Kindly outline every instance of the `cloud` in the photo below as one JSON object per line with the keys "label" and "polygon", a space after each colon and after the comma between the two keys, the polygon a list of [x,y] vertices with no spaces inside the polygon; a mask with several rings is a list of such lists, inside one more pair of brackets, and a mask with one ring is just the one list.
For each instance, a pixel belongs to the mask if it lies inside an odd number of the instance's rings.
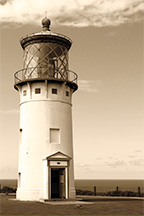
{"label": "cloud", "polygon": [[81,91],[92,92],[90,93],[94,92],[92,93],[98,92],[102,83],[102,81],[98,80],[99,81],[85,80],[79,80],[78,84],[79,86],[79,90]]}
{"label": "cloud", "polygon": [[0,5],[3,5],[7,3],[7,0],[0,0]]}
{"label": "cloud", "polygon": [[131,158],[135,158],[137,156],[133,155],[130,155],[127,157]]}
{"label": "cloud", "polygon": [[82,163],[77,163],[76,162],[75,167],[82,168],[88,167],[86,168],[90,167],[90,164]]}
{"label": "cloud", "polygon": [[0,168],[1,179],[16,179],[17,177],[17,168],[13,167],[12,168],[9,164],[7,167],[4,167]]}
{"label": "cloud", "polygon": [[137,22],[143,19],[144,5],[144,0],[60,0],[62,1],[56,0],[52,0],[54,1],[48,0],[0,0],[0,22],[8,22],[20,24],[29,24],[27,23],[36,24],[40,24],[40,20],[44,17],[45,11],[47,11],[47,15],[52,21],[54,25],[58,25],[79,27],[94,26],[98,27],[107,26],[116,26],[125,23]]}
{"label": "cloud", "polygon": [[135,166],[144,166],[144,159],[136,159],[138,160],[129,161],[130,165]]}
{"label": "cloud", "polygon": [[142,151],[138,149],[133,152],[139,153],[143,152]]}
{"label": "cloud", "polygon": [[143,113],[133,113],[131,114],[126,114],[126,116],[130,116],[143,117],[144,115]]}
{"label": "cloud", "polygon": [[113,159],[113,157],[109,157],[109,159]]}
{"label": "cloud", "polygon": [[101,160],[103,158],[101,157],[97,157],[96,160]]}
{"label": "cloud", "polygon": [[122,166],[125,166],[126,165],[125,161],[121,160],[118,160],[113,162],[108,163],[110,162],[104,162],[109,166],[115,168]]}
{"label": "cloud", "polygon": [[116,34],[116,32],[111,32],[113,31],[109,32],[105,35],[108,37],[114,37]]}

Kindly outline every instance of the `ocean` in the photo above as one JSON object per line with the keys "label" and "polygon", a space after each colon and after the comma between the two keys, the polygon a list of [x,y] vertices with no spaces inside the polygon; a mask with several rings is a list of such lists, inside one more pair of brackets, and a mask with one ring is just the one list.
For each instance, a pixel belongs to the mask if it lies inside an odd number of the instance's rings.
{"label": "ocean", "polygon": [[[76,189],[87,190],[94,191],[94,186],[96,186],[96,191],[99,192],[105,192],[112,191],[116,190],[117,185],[119,187],[119,191],[132,191],[136,192],[138,191],[138,187],[140,187],[141,192],[144,192],[144,180],[113,180],[115,179],[107,180],[94,180],[86,179],[88,180],[80,179],[76,179],[75,182],[75,187]],[[15,179],[2,179],[0,180],[1,188],[5,186],[11,187],[13,188],[17,188],[17,180]]]}

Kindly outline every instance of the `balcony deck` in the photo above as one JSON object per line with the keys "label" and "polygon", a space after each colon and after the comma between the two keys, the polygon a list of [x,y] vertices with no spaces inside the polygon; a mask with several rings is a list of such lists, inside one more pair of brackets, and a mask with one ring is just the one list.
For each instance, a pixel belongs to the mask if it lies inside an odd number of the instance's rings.
{"label": "balcony deck", "polygon": [[78,87],[77,83],[78,75],[74,72],[70,70],[68,70],[64,72],[56,69],[52,71],[48,70],[48,68],[44,67],[38,67],[34,68],[34,67],[32,68],[28,68],[17,71],[14,75],[14,85],[15,89],[19,89],[17,87],[18,85],[22,85],[28,82],[38,82],[48,80],[46,81],[53,82],[61,82],[65,83],[72,88],[73,88],[74,91],[76,91]]}

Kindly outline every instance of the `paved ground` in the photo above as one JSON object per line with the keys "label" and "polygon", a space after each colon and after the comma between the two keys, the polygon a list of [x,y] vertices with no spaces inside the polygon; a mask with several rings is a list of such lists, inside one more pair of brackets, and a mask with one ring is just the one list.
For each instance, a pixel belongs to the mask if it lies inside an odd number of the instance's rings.
{"label": "paved ground", "polygon": [[94,202],[81,201],[73,200],[72,201],[68,200],[69,201],[45,201],[47,202],[43,201],[39,201],[45,204],[54,205],[77,205],[78,206],[88,204],[94,204]]}

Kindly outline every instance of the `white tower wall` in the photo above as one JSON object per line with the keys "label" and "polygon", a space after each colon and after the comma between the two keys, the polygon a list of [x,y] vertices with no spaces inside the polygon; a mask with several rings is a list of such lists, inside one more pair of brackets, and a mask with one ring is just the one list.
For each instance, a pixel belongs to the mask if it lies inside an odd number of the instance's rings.
{"label": "white tower wall", "polygon": [[[60,151],[72,158],[70,161],[69,172],[69,198],[74,198],[75,194],[74,185],[73,160],[72,137],[72,106],[71,101],[72,93],[72,89],[64,84],[41,82],[36,83],[28,84],[19,87],[20,97],[20,141],[19,164],[19,186],[17,192],[17,198],[23,200],[37,200],[41,198],[48,198],[48,194],[46,194],[44,182],[45,171],[43,165],[43,158],[47,155],[53,154],[56,152]],[[35,94],[35,91],[38,87],[41,91],[40,94]],[[57,89],[57,94],[52,94],[52,89]],[[69,92],[69,96],[66,96],[66,91]],[[51,130],[55,137],[52,137]],[[26,95],[24,96],[24,91],[26,91]]]}

